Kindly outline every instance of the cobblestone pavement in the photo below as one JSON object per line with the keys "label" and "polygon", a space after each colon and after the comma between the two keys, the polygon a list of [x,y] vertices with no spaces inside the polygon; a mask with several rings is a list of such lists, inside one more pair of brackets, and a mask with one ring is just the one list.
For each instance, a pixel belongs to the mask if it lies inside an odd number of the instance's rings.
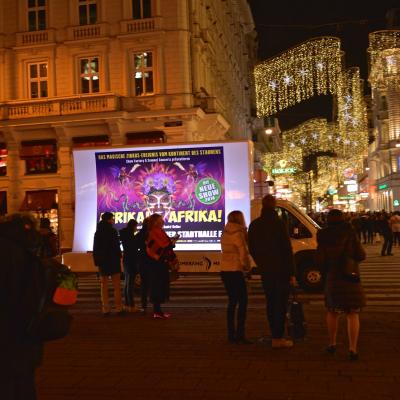
{"label": "cobblestone pavement", "polygon": [[98,315],[76,314],[71,333],[67,338],[46,344],[44,363],[37,373],[38,399],[45,400],[178,399],[202,399],[341,400],[351,399],[378,400],[400,400],[400,374],[399,351],[400,314],[396,312],[379,312],[366,308],[361,317],[360,358],[359,362],[350,362],[347,358],[347,347],[345,320],[341,321],[337,356],[325,354],[326,337],[323,306],[306,304],[305,309],[308,326],[307,340],[297,343],[293,349],[271,349],[265,315],[263,309],[249,309],[247,337],[254,339],[265,337],[263,341],[250,345],[229,345],[225,339],[225,311],[220,308],[185,308],[173,309],[173,317],[168,320],[153,320],[150,315],[111,316],[107,318]]}

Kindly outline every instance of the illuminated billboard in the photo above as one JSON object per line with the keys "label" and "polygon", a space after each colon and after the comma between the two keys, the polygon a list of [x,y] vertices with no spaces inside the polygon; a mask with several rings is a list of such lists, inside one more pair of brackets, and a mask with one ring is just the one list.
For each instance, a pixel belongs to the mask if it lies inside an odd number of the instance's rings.
{"label": "illuminated billboard", "polygon": [[180,236],[176,250],[220,250],[220,239],[227,215],[232,210],[241,210],[249,223],[250,209],[250,180],[252,156],[249,142],[243,140],[237,142],[219,142],[184,145],[78,150],[73,152],[75,173],[76,203],[74,239],[73,251],[92,251],[93,237],[97,222],[105,211],[113,212],[117,229],[122,229],[130,219],[136,219],[140,226],[146,216],[156,213],[163,215],[166,233],[173,237],[177,232]]}

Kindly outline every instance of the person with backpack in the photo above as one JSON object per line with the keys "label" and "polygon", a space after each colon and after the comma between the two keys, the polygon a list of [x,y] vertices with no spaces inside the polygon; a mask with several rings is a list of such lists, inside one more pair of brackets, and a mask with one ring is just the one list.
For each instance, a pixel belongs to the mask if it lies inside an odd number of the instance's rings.
{"label": "person with backpack", "polygon": [[36,400],[35,379],[35,371],[41,363],[44,341],[57,339],[64,336],[68,333],[71,321],[71,317],[65,309],[58,309],[51,302],[57,286],[57,267],[62,265],[53,260],[46,262],[40,259],[36,254],[37,248],[40,238],[35,219],[29,215],[13,214],[0,223],[0,252],[2,256],[0,267],[0,337],[2,345],[0,362],[2,371],[0,375],[1,395],[2,400]]}
{"label": "person with backpack", "polygon": [[138,247],[138,243],[136,239],[137,221],[131,218],[125,228],[121,229],[119,233],[123,249],[123,261],[125,280],[124,289],[125,311],[133,313],[139,311],[135,306],[134,297],[135,278],[138,273],[138,258],[139,254]]}
{"label": "person with backpack", "polygon": [[120,246],[119,236],[117,230],[113,227],[114,217],[111,212],[106,212],[101,215],[101,220],[98,224],[94,237],[93,248],[93,255],[94,263],[99,269],[101,285],[101,290],[102,312],[104,317],[110,315],[110,310],[108,290],[108,283],[109,277],[111,277],[114,293],[114,300],[115,310],[118,315],[123,315],[121,289],[121,260],[122,254]]}

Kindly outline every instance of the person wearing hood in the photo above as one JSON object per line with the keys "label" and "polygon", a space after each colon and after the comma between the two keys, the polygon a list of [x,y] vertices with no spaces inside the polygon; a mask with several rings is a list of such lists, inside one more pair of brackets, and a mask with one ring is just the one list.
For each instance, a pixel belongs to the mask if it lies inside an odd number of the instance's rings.
{"label": "person wearing hood", "polygon": [[122,254],[117,230],[113,227],[114,217],[111,212],[106,212],[101,215],[101,220],[98,224],[94,237],[93,254],[94,263],[99,269],[101,284],[101,289],[102,311],[104,316],[110,315],[110,311],[108,289],[108,282],[110,276],[111,278],[114,290],[114,295],[115,311],[119,314],[123,314],[122,305],[122,301],[120,281],[121,267],[121,258]]}
{"label": "person wearing hood", "polygon": [[366,303],[365,297],[359,277],[359,271],[354,270],[352,275],[346,271],[346,257],[355,261],[354,266],[358,269],[358,263],[366,258],[366,254],[360,243],[357,235],[350,223],[346,222],[342,211],[333,208],[328,214],[328,226],[317,233],[317,247],[316,260],[325,276],[325,303],[327,310],[326,319],[329,337],[329,344],[325,351],[331,354],[336,354],[336,339],[338,327],[338,315],[345,313],[347,318],[347,327],[349,343],[349,357],[352,362],[358,359],[357,345],[360,327],[359,318],[359,312]]}
{"label": "person wearing hood", "polygon": [[262,209],[260,217],[251,222],[249,229],[249,250],[260,272],[267,305],[267,316],[272,338],[272,348],[289,348],[293,346],[293,341],[284,338],[287,307],[290,290],[290,285],[294,286],[296,283],[294,258],[290,239],[286,225],[279,217],[275,210],[276,204],[275,196],[268,194],[262,200]]}
{"label": "person wearing hood", "polygon": [[[244,217],[241,211],[232,211],[228,216],[228,220],[221,237],[221,249],[222,253],[221,262],[221,278],[223,282],[228,296],[227,319],[228,341],[232,343],[245,344],[252,343],[245,338],[245,325],[248,301],[247,288],[244,273],[250,270],[250,262],[247,244],[247,229]],[[235,314],[238,314],[235,322]]]}

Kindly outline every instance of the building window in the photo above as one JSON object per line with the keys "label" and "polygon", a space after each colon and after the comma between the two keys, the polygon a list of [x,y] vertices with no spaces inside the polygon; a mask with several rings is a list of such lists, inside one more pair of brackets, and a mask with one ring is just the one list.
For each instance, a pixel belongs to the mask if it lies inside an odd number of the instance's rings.
{"label": "building window", "polygon": [[151,0],[132,0],[132,13],[133,19],[138,19],[149,18],[152,16],[151,13]]}
{"label": "building window", "polygon": [[99,60],[97,57],[80,59],[80,93],[96,93],[100,91],[99,86],[100,86],[99,77]]}
{"label": "building window", "polygon": [[32,99],[40,98],[44,98],[48,97],[48,63],[32,63],[28,65],[29,83],[29,97]]}
{"label": "building window", "polygon": [[53,173],[57,172],[57,149],[55,140],[41,140],[37,141],[24,141],[21,143],[20,158],[25,160],[26,170],[26,175],[49,173]]}
{"label": "building window", "polygon": [[95,0],[79,0],[79,19],[80,25],[96,24],[97,22],[97,1]]}
{"label": "building window", "polygon": [[134,92],[136,96],[148,95],[154,93],[153,77],[153,59],[152,52],[145,52],[141,53],[134,53]]}
{"label": "building window", "polygon": [[72,138],[73,146],[74,148],[91,147],[99,147],[108,146],[110,145],[110,141],[108,136],[106,135],[100,135],[98,136],[92,136],[74,137]]}
{"label": "building window", "polygon": [[46,30],[46,0],[27,0],[28,8],[28,27],[29,31]]}
{"label": "building window", "polygon": [[8,151],[5,143],[0,143],[0,176],[6,176],[7,172],[7,163]]}
{"label": "building window", "polygon": [[164,132],[165,131],[149,131],[147,132],[129,132],[126,134],[127,142],[128,146],[129,145],[152,144],[163,143],[166,141],[166,136]]}

